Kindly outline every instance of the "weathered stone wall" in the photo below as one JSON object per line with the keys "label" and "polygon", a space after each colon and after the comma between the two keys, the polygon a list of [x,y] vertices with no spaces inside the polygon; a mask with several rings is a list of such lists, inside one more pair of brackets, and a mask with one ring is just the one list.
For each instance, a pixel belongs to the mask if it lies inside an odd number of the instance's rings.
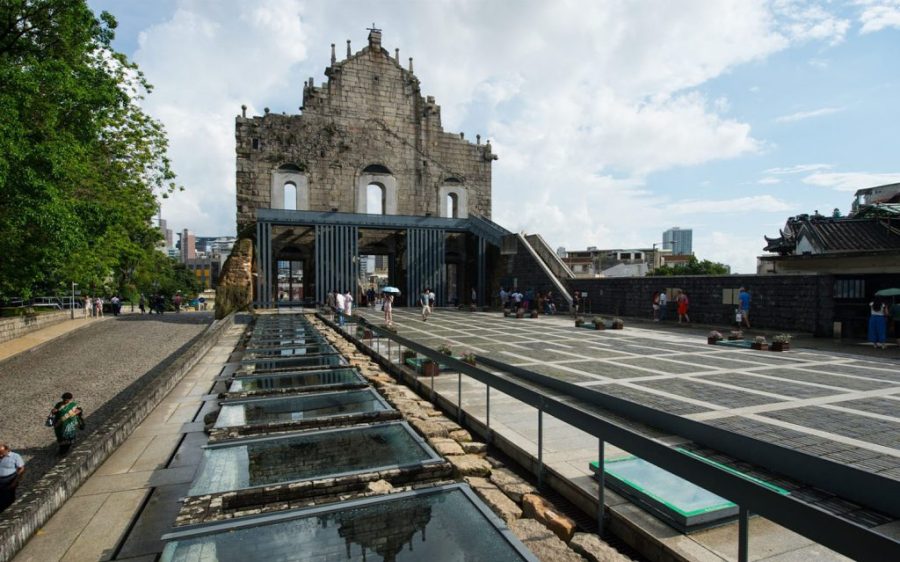
{"label": "weathered stone wall", "polygon": [[245,310],[252,304],[253,288],[253,241],[245,238],[237,241],[234,246],[230,255],[223,266],[221,275],[216,289],[215,314],[216,319],[220,319],[235,311]]}
{"label": "weathered stone wall", "polygon": [[308,202],[308,210],[357,212],[357,189],[366,168],[372,166],[386,167],[396,184],[396,214],[405,215],[439,214],[439,188],[446,186],[465,189],[468,211],[491,217],[491,163],[494,158],[489,144],[471,143],[454,134],[444,133],[441,124],[440,108],[431,97],[422,97],[418,78],[381,47],[381,32],[372,32],[366,47],[355,54],[326,68],[327,82],[317,88],[311,81],[304,84],[303,114],[299,115],[278,115],[267,112],[263,117],[236,117],[237,187],[237,218],[239,231],[254,222],[256,208],[273,208],[272,191],[274,174],[288,170],[303,176],[309,194],[297,199]]}
{"label": "weathered stone wall", "polygon": [[[0,319],[0,343],[14,339],[25,335],[36,330],[50,326],[64,321],[70,318],[71,314],[70,311],[58,311],[12,318]],[[81,311],[75,311],[80,319]]]}

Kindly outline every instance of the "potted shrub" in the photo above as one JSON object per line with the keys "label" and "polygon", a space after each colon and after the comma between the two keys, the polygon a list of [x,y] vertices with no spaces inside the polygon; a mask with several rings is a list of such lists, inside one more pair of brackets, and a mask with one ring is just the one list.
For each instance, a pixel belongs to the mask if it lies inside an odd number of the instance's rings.
{"label": "potted shrub", "polygon": [[524,308],[518,308],[516,311],[516,318],[524,318],[524,312],[525,312]]}
{"label": "potted shrub", "polygon": [[582,327],[584,323],[584,318],[580,316],[579,316],[575,318],[575,326],[578,327]]}
{"label": "potted shrub", "polygon": [[741,330],[732,330],[729,335],[727,339],[730,341],[742,340],[743,338],[743,334]]}
{"label": "potted shrub", "polygon": [[448,344],[444,343],[439,345],[436,350],[440,353],[445,355],[452,356],[452,349]]}
{"label": "potted shrub", "polygon": [[476,356],[474,352],[468,351],[463,353],[461,357],[462,361],[473,366],[477,365],[476,364]]}
{"label": "potted shrub", "polygon": [[409,349],[404,349],[401,356],[403,364],[407,364],[408,360],[414,360],[417,356],[416,352]]}
{"label": "potted shrub", "polygon": [[772,342],[768,348],[772,351],[776,351],[780,352],[790,350],[790,343],[792,336],[788,334],[779,334],[774,336]]}
{"label": "potted shrub", "polygon": [[624,321],[620,318],[614,318],[611,325],[612,329],[619,330],[623,329],[624,327]]}
{"label": "potted shrub", "polygon": [[513,314],[512,313],[509,308],[504,308],[503,311],[503,316],[505,317],[509,317]]}
{"label": "potted shrub", "polygon": [[768,350],[768,344],[764,336],[757,336],[751,344],[751,348],[757,350]]}
{"label": "potted shrub", "polygon": [[605,328],[605,323],[602,317],[596,317],[594,318],[593,318],[592,322],[594,326],[595,330],[604,330]]}
{"label": "potted shrub", "polygon": [[724,338],[720,332],[714,330],[709,332],[708,337],[708,344],[713,345]]}
{"label": "potted shrub", "polygon": [[538,318],[538,310],[536,309],[532,310],[531,309],[530,316],[532,318]]}
{"label": "potted shrub", "polygon": [[422,364],[422,372],[424,376],[438,376],[440,372],[438,363],[427,357]]}

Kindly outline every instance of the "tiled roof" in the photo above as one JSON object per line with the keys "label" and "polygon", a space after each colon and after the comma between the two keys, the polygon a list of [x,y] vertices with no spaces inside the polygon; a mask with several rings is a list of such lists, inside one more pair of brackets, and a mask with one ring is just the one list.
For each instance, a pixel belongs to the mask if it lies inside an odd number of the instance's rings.
{"label": "tiled roof", "polygon": [[803,238],[807,239],[816,254],[896,250],[900,251],[900,221],[869,218],[829,218],[817,216],[813,217],[803,215],[798,217],[792,217],[776,238],[765,237],[767,244],[764,250],[784,255],[797,254],[797,243]]}

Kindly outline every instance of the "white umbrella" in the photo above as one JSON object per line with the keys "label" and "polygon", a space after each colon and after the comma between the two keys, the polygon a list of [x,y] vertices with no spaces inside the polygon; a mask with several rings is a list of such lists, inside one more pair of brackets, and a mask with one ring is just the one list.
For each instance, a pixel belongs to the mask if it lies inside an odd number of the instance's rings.
{"label": "white umbrella", "polygon": [[401,292],[398,288],[390,286],[387,286],[382,289],[383,294],[384,293],[393,293],[400,294]]}

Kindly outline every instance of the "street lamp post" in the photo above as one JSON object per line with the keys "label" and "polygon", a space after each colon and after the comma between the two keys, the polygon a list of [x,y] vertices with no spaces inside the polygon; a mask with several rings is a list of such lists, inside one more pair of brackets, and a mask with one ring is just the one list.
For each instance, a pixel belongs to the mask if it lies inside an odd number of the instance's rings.
{"label": "street lamp post", "polygon": [[71,318],[73,321],[75,317],[75,288],[78,284],[73,281],[72,284],[72,299],[70,304]]}

